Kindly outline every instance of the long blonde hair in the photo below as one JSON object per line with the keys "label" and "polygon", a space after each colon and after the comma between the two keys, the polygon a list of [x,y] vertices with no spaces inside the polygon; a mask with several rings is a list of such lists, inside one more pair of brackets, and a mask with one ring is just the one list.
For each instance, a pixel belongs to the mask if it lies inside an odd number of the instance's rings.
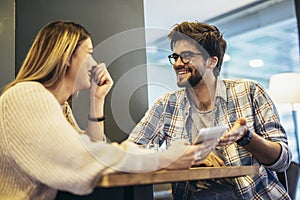
{"label": "long blonde hair", "polygon": [[15,80],[10,83],[4,88],[3,92],[16,84],[20,82],[27,81],[36,81],[41,83],[47,88],[54,88],[59,87],[63,78],[67,72],[67,66],[66,64],[76,50],[79,44],[84,40],[90,37],[90,33],[82,26],[76,23],[72,22],[59,21],[55,21],[48,24],[41,29],[37,35],[25,59]]}

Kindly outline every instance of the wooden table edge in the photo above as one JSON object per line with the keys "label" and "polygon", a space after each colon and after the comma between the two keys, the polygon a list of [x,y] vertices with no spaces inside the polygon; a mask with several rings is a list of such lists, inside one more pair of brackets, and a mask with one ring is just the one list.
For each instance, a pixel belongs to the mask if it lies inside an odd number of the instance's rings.
{"label": "wooden table edge", "polygon": [[161,170],[152,172],[138,173],[126,173],[122,172],[103,175],[100,179],[98,183],[98,187],[111,187],[130,186],[135,185],[154,184],[172,182],[181,181],[196,180],[200,180],[216,178],[235,177],[241,176],[258,174],[259,166],[234,166],[230,167],[201,167],[193,168],[185,170]]}

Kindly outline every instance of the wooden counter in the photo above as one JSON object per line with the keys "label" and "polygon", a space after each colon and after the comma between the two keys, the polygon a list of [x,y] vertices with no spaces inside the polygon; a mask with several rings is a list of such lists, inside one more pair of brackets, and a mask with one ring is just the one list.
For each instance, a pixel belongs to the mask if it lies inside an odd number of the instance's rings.
{"label": "wooden counter", "polygon": [[161,183],[168,183],[180,181],[199,180],[217,178],[234,177],[248,175],[258,174],[259,170],[259,166],[243,166],[239,167],[203,167],[193,168],[185,170],[161,170],[152,172],[142,173],[126,173],[122,172],[109,174],[102,176],[97,186],[91,195],[80,196],[64,192],[60,193],[55,200],[64,200],[68,199],[85,200],[103,199],[118,200],[154,200],[153,189],[153,185]]}
{"label": "wooden counter", "polygon": [[109,174],[102,176],[98,184],[99,187],[115,187],[136,185],[151,184],[163,183],[180,181],[195,180],[199,180],[217,178],[234,177],[248,175],[258,174],[259,166],[240,166],[238,167],[201,167],[193,168],[185,170],[161,170],[152,172],[140,173],[126,173],[122,172]]}

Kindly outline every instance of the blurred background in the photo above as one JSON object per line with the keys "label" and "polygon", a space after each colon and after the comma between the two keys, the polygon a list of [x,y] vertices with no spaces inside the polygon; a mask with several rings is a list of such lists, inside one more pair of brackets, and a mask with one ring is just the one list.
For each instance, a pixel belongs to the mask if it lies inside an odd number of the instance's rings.
{"label": "blurred background", "polygon": [[[209,23],[217,26],[224,33],[224,37],[227,42],[227,51],[221,71],[221,78],[243,78],[256,80],[268,90],[270,85],[270,78],[275,75],[286,73],[300,73],[299,44],[299,40],[297,16],[299,17],[299,7],[297,14],[295,3],[300,4],[298,0],[269,0],[264,1],[254,0],[213,0],[207,1],[189,0],[177,2],[170,0],[165,0],[161,1],[155,0],[150,1],[144,0],[145,18],[146,33],[147,51],[147,64],[148,62],[147,74],[149,83],[148,88],[149,105],[153,104],[156,98],[168,91],[177,89],[175,75],[167,57],[171,53],[168,40],[166,36],[174,24],[186,21],[197,21]],[[298,95],[297,102],[279,102],[275,101],[282,123],[288,135],[289,145],[292,150],[293,157],[293,161],[299,163],[298,153],[299,143],[299,132],[297,128],[300,119],[299,112],[299,108],[300,98],[299,94],[300,86],[290,86],[291,80],[287,79],[280,82],[276,89],[281,89],[282,95],[287,95],[288,87],[293,87],[294,91]],[[298,194],[295,199],[300,199],[300,184],[298,180]],[[161,85],[150,83],[156,83],[160,81]],[[274,100],[278,98],[274,96]]]}
{"label": "blurred background", "polygon": [[[169,43],[166,37],[174,24],[184,21],[201,21],[215,25],[223,32],[228,44],[228,48],[222,68],[221,78],[246,78],[256,80],[268,90],[271,77],[277,74],[288,73],[300,73],[299,54],[299,26],[300,4],[299,0],[187,0],[183,1],[165,0],[91,0],[87,1],[77,0],[54,0],[50,1],[42,0],[0,0],[0,90],[15,77],[38,30],[50,21],[59,19],[75,21],[85,26],[92,34],[95,47],[103,46],[106,41],[113,42],[116,36],[121,42],[106,46],[105,50],[96,52],[100,55],[99,60],[106,62],[115,84],[107,99],[105,107],[107,119],[105,126],[105,130],[110,141],[123,141],[136,123],[159,96],[170,90],[177,89],[175,75],[167,58],[170,53]],[[288,134],[289,144],[293,152],[293,161],[299,163],[297,149],[298,139],[295,134],[300,135],[294,124],[299,124],[299,103],[279,103],[275,102],[282,122]],[[87,94],[83,92],[72,102],[75,115],[82,127],[86,127],[88,110]],[[121,43],[127,45],[138,43],[142,44],[137,48],[132,48],[111,59],[110,55],[119,51]],[[135,40],[124,42],[120,33],[141,28],[145,31],[135,31]],[[129,94],[125,92],[127,88],[134,90]],[[114,97],[114,91],[123,92]],[[282,86],[290,81],[282,81]],[[296,118],[293,118],[292,112],[296,114]],[[299,191],[296,199],[300,199]],[[128,79],[127,83],[124,79]]]}

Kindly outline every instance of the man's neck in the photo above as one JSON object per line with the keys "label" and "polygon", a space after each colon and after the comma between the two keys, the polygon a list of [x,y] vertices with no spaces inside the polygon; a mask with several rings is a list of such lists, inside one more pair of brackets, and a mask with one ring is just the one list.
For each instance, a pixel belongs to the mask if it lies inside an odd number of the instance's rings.
{"label": "man's neck", "polygon": [[188,92],[189,98],[194,105],[195,105],[198,110],[203,111],[207,111],[213,109],[214,105],[214,101],[216,90],[216,79],[215,79],[212,81],[205,81],[202,79],[197,85],[191,88],[187,88]]}

